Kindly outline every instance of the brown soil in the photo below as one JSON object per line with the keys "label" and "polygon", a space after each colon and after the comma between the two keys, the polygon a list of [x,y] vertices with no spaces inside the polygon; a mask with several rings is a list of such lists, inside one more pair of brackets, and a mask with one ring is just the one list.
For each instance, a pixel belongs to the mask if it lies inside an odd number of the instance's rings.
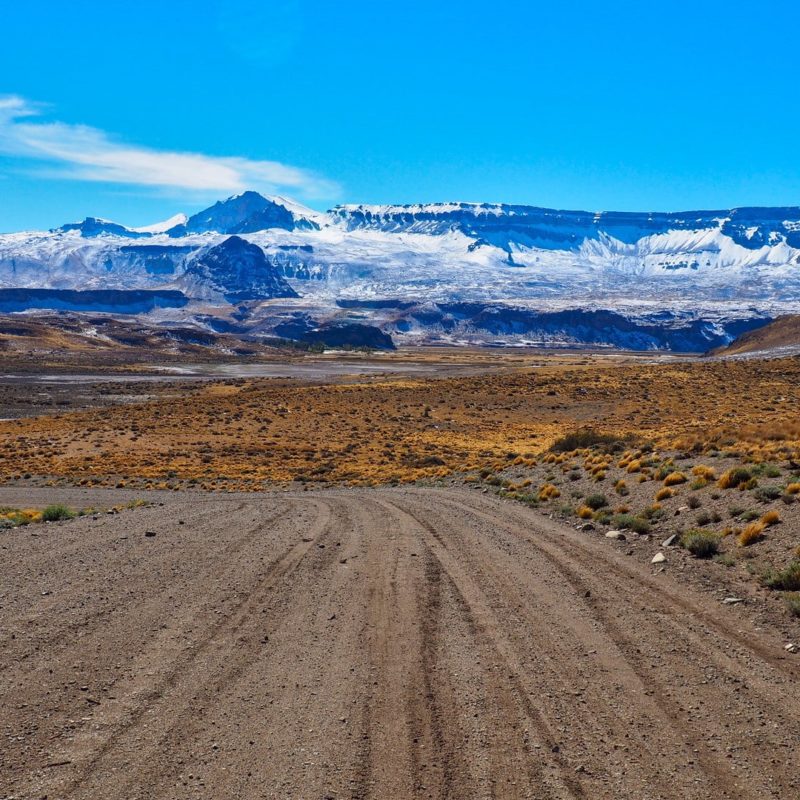
{"label": "brown soil", "polygon": [[[776,634],[756,629],[746,606],[727,607],[587,535],[508,500],[469,490],[378,489],[238,495],[181,493],[161,496],[165,505],[8,531],[0,539],[0,689],[3,744],[0,750],[0,796],[22,798],[401,798],[781,799],[800,795],[800,655],[787,654]],[[117,500],[112,493],[49,490],[46,501],[107,507]],[[14,490],[1,490],[2,503],[17,504]]]}

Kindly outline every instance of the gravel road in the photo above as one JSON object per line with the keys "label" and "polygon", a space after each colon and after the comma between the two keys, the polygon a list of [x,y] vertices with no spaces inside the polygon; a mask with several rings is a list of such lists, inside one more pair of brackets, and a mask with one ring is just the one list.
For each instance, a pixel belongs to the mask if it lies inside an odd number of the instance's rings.
{"label": "gravel road", "polygon": [[[505,500],[461,489],[374,489],[244,495],[158,494],[163,505],[0,533],[0,798],[250,799],[561,798],[660,800],[794,798],[800,795],[800,656],[784,653],[778,633],[754,630],[743,607],[728,607],[681,584],[670,574],[639,565],[602,541]],[[107,506],[127,494],[48,491],[46,499]],[[0,504],[19,500],[6,490]]]}

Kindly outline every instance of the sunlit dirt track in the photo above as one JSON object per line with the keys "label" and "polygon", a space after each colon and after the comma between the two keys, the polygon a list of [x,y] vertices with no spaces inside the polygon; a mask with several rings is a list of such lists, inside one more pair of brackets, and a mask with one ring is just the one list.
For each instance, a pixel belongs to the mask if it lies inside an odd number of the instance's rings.
{"label": "sunlit dirt track", "polygon": [[164,505],[0,533],[0,797],[31,798],[392,798],[636,798],[731,798],[756,800],[800,797],[800,692],[797,657],[783,653],[778,636],[754,630],[741,613],[688,590],[668,574],[655,574],[601,541],[510,502],[468,490],[379,489],[241,495],[163,494]]}

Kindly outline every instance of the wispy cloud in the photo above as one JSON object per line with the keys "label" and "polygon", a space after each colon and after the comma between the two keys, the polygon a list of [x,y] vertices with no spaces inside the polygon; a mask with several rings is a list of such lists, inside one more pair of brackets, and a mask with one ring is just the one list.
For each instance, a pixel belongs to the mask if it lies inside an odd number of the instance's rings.
{"label": "wispy cloud", "polygon": [[45,121],[41,119],[43,107],[20,96],[0,96],[0,153],[34,161],[48,165],[49,173],[61,178],[192,191],[214,191],[237,192],[248,188],[268,192],[283,192],[309,198],[332,199],[338,192],[337,185],[308,171],[274,161],[253,160],[236,156],[219,157],[189,152],[174,152],[127,144],[116,140],[104,131],[88,126]]}

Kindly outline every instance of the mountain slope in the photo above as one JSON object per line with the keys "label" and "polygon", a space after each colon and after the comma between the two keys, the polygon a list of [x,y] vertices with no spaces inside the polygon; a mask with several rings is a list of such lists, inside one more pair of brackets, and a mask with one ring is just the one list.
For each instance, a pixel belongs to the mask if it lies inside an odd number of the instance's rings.
{"label": "mountain slope", "polygon": [[740,355],[755,353],[782,352],[792,349],[800,352],[800,315],[788,315],[779,318],[764,326],[745,333],[738,337],[727,346],[713,350],[710,354],[723,356]]}

